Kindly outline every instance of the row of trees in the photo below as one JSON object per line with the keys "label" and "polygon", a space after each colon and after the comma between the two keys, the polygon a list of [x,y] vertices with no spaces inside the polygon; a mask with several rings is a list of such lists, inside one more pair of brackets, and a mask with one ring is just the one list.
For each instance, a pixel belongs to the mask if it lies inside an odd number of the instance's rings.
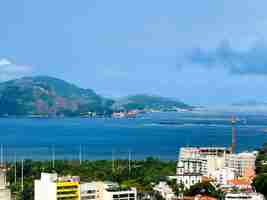
{"label": "row of trees", "polygon": [[208,182],[198,183],[193,186],[189,189],[187,189],[181,184],[178,185],[175,180],[170,181],[166,179],[166,176],[174,175],[176,170],[176,161],[163,161],[152,158],[148,158],[144,160],[136,161],[120,160],[111,161],[111,160],[88,161],[84,161],[81,163],[78,161],[57,160],[53,163],[50,161],[38,161],[26,160],[25,159],[23,169],[24,178],[23,191],[21,185],[22,170],[21,162],[13,163],[8,164],[9,171],[8,169],[7,179],[10,183],[10,187],[13,194],[15,194],[17,200],[33,200],[34,192],[34,180],[40,178],[41,172],[55,172],[61,175],[71,175],[80,176],[81,181],[85,182],[98,181],[111,181],[118,182],[123,187],[136,187],[140,196],[148,194],[155,199],[161,199],[160,195],[153,191],[152,187],[160,181],[167,181],[177,196],[183,195],[188,196],[194,196],[197,194],[207,195],[220,199],[223,197],[223,193],[217,190],[213,185]]}
{"label": "row of trees", "polygon": [[259,152],[256,161],[256,173],[257,175],[253,182],[253,186],[254,186],[257,192],[262,193],[267,199],[267,144],[266,142],[260,150],[259,148]]}
{"label": "row of trees", "polygon": [[79,161],[67,161],[59,160],[54,162],[54,169],[51,161],[39,161],[25,160],[23,168],[24,180],[24,186],[22,192],[21,181],[21,162],[8,164],[9,172],[8,170],[7,178],[10,183],[10,187],[13,194],[16,194],[16,200],[33,200],[34,180],[40,178],[41,172],[55,172],[61,175],[71,175],[80,176],[81,180],[85,182],[96,181],[101,181],[105,180],[117,182],[125,187],[132,186],[136,187],[141,192],[152,192],[152,187],[151,183],[155,183],[165,179],[166,176],[175,174],[176,162],[172,161],[162,161],[148,157],[146,160],[129,162],[128,160],[118,160],[112,161],[108,160],[90,161],[84,161],[80,164]]}

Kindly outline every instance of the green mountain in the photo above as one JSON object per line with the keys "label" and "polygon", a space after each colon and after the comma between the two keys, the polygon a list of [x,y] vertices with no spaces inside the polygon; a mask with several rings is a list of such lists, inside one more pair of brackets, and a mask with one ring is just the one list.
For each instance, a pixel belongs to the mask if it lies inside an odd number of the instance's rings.
{"label": "green mountain", "polygon": [[45,76],[39,76],[35,77],[27,77],[0,83],[0,115],[29,115],[33,114],[42,115],[58,115],[62,114],[67,115],[79,115],[82,113],[94,112],[103,114],[112,112],[111,107],[114,101],[109,99],[104,98],[98,95],[92,89],[83,89],[59,79]]}
{"label": "green mountain", "polygon": [[115,111],[122,110],[145,109],[152,109],[165,111],[174,110],[177,108],[186,109],[192,109],[192,107],[177,100],[157,96],[139,95],[129,96],[116,101],[97,95],[93,90],[80,88],[63,80],[46,76],[37,76],[35,77],[26,77],[5,82],[0,83],[0,116],[7,116],[42,115],[49,115],[53,116],[57,115],[74,116],[87,115],[90,113],[94,113],[104,115],[104,114],[108,115]]}
{"label": "green mountain", "polygon": [[112,107],[116,110],[124,110],[143,109],[151,109],[164,111],[168,111],[172,110],[181,109],[191,110],[193,107],[186,104],[178,100],[157,96],[150,95],[146,95],[140,94],[142,95],[135,95],[126,97],[116,101],[116,103]]}

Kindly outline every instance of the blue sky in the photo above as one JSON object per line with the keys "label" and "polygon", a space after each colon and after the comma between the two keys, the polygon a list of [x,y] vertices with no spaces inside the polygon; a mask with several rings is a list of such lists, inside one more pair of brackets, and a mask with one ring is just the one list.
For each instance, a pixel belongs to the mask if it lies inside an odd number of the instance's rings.
{"label": "blue sky", "polygon": [[178,98],[188,103],[199,105],[207,105],[228,104],[245,100],[252,100],[267,101],[265,93],[267,86],[266,82],[267,74],[267,0],[223,0],[219,1],[209,0],[188,0],[184,1],[170,0],[165,1],[145,0],[126,1],[122,0],[107,1],[99,0],[48,0],[44,1],[28,0],[9,0],[1,2],[0,23],[0,80],[2,81],[27,75],[46,75],[58,77],[74,83],[81,87],[94,89],[97,93],[115,97],[138,93],[146,93]]}

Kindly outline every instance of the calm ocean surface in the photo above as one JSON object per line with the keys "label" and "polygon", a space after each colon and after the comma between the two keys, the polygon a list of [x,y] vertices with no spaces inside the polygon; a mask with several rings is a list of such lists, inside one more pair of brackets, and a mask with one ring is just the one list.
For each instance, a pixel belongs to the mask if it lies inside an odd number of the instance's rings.
{"label": "calm ocean surface", "polygon": [[[143,115],[135,119],[88,119],[84,118],[52,119],[10,119],[4,118],[0,119],[0,143],[3,144],[5,160],[13,160],[16,154],[17,159],[25,158],[38,160],[47,159],[51,159],[54,148],[56,159],[79,159],[79,153],[80,151],[83,159],[111,159],[113,154],[114,158],[127,158],[130,151],[133,159],[142,159],[149,156],[157,157],[166,160],[177,159],[178,151],[181,146],[228,146],[231,141],[231,125],[229,121],[230,116],[224,115],[190,114],[168,113],[156,113]],[[258,148],[265,142],[267,142],[267,116],[251,116],[239,115],[240,120],[236,126],[237,138],[238,143],[237,148],[238,151],[251,150]]]}

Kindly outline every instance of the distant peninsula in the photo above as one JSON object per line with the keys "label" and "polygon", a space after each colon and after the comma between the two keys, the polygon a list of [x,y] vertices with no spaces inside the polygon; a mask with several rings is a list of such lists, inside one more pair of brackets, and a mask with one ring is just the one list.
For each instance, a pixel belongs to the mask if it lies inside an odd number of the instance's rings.
{"label": "distant peninsula", "polygon": [[34,117],[53,116],[95,116],[99,115],[103,116],[112,116],[112,114],[120,112],[131,112],[134,110],[137,114],[138,112],[161,111],[168,111],[189,110],[193,109],[193,107],[175,99],[143,94],[130,96],[116,100],[104,97],[95,93],[92,89],[84,89],[60,79],[47,76],[37,76],[33,77],[25,77],[0,83],[0,116],[30,116]]}

